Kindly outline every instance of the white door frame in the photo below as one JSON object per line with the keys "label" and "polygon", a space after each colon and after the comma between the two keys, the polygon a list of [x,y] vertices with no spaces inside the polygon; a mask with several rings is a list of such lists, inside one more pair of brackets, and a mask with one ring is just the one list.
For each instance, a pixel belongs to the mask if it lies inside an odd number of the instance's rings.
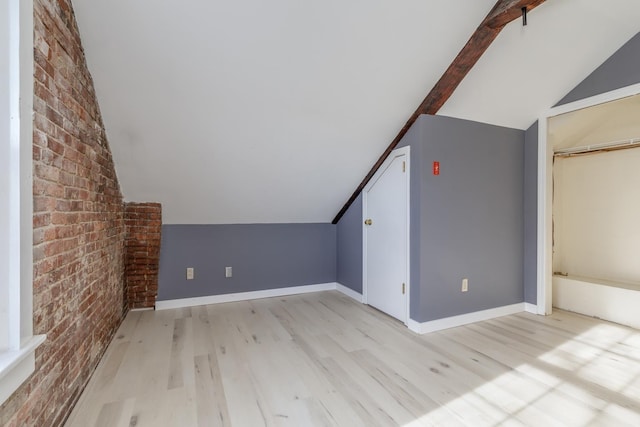
{"label": "white door frame", "polygon": [[410,297],[411,293],[410,278],[410,184],[410,146],[394,149],[366,185],[362,191],[363,199],[362,220],[361,225],[363,232],[363,303],[368,304],[367,293],[368,282],[367,277],[367,235],[364,222],[368,217],[367,206],[368,193],[378,179],[384,172],[389,165],[396,157],[405,155],[406,200],[407,204],[406,209],[406,273],[406,314],[405,319],[400,319],[407,326],[410,318]]}
{"label": "white door frame", "polygon": [[541,315],[547,315],[552,313],[552,249],[553,173],[553,150],[547,137],[549,119],[555,116],[631,96],[640,94],[640,83],[590,97],[552,108],[540,117],[538,123],[538,187],[537,201],[538,205],[537,218],[537,313]]}

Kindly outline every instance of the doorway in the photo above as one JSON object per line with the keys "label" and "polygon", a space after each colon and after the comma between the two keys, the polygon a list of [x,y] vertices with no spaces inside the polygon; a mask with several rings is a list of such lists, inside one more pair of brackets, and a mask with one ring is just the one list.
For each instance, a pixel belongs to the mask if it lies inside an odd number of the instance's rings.
{"label": "doorway", "polygon": [[409,164],[409,147],[404,147],[393,151],[364,189],[363,197],[363,298],[365,303],[407,324],[409,317],[409,187],[410,183]]}
{"label": "doorway", "polygon": [[[551,314],[552,310],[553,276],[553,185],[554,151],[565,148],[573,148],[562,146],[562,138],[558,138],[558,130],[550,126],[555,119],[563,115],[571,119],[570,113],[582,111],[597,111],[587,109],[627,98],[636,96],[640,94],[640,83],[553,108],[539,119],[538,151],[538,218],[537,261],[537,314]],[[590,137],[597,137],[598,143],[602,140],[617,139],[617,136],[602,137],[594,132],[588,132]],[[590,145],[593,141],[586,142],[582,141],[578,144]],[[631,120],[631,124],[638,121]],[[615,113],[613,117],[619,117]]]}

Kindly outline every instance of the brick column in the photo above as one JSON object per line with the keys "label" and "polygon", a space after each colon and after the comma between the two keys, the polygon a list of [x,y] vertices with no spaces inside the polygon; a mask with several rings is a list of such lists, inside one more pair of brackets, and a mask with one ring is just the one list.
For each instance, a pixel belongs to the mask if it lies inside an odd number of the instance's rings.
{"label": "brick column", "polygon": [[158,274],[160,250],[161,228],[161,205],[157,203],[125,203],[125,211],[124,216],[126,229],[125,250],[125,281],[124,304],[128,309],[141,308],[154,308],[158,289]]}

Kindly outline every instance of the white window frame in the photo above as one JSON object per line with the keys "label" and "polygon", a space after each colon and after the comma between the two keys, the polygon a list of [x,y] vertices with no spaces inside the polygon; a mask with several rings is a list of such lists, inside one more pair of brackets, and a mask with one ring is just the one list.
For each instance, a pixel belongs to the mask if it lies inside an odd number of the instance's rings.
{"label": "white window frame", "polygon": [[33,112],[33,0],[0,0],[0,52],[9,56],[0,60],[0,114],[0,157],[3,161],[0,170],[0,209],[4,210],[0,215],[0,298],[6,298],[0,306],[0,376],[0,405],[35,371],[35,350],[45,339],[45,335],[33,336],[33,292],[32,288],[33,272],[32,236],[33,232],[32,152]]}

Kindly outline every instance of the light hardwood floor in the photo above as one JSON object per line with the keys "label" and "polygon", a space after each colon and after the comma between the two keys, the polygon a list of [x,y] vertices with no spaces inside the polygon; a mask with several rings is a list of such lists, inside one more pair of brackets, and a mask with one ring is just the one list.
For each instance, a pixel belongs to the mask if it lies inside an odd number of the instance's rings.
{"label": "light hardwood floor", "polygon": [[421,336],[412,333],[397,321],[334,291],[172,310],[129,313],[66,425],[70,427],[109,426],[299,426],[487,426],[510,425],[553,426],[640,426],[640,331],[561,311],[547,318],[524,313]]}

